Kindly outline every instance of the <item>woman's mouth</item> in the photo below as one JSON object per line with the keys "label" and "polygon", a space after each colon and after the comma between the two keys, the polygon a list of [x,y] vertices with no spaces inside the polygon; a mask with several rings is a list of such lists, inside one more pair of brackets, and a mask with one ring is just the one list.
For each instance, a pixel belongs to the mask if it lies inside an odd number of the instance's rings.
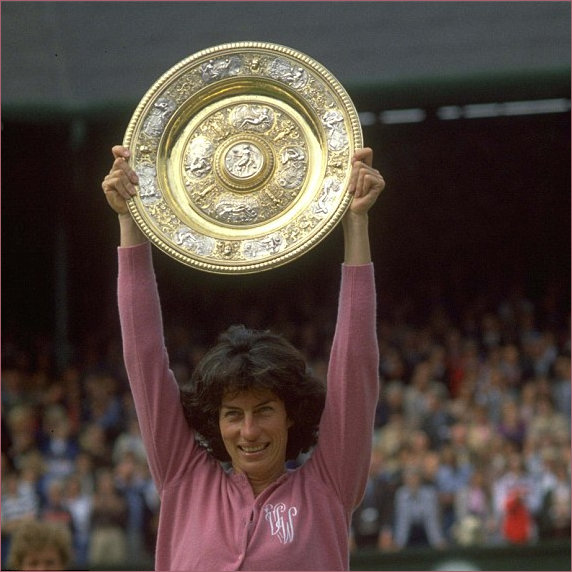
{"label": "woman's mouth", "polygon": [[269,446],[269,443],[265,443],[267,444],[253,445],[249,446],[245,445],[239,445],[238,448],[239,450],[248,455],[259,453],[264,450]]}

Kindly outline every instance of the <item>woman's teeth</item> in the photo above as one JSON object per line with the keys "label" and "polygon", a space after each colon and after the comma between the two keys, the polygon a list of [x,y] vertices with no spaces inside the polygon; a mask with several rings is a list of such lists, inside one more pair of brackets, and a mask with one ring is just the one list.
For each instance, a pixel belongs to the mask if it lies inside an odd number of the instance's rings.
{"label": "woman's teeth", "polygon": [[240,446],[239,448],[245,452],[248,453],[254,453],[258,452],[262,450],[267,446],[265,445],[260,445],[256,446]]}

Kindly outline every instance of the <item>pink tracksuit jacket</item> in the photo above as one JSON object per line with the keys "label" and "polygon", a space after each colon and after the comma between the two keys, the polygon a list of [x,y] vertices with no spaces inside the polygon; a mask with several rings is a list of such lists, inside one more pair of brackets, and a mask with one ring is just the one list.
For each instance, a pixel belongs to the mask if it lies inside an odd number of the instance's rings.
{"label": "pink tracksuit jacket", "polygon": [[351,513],[362,497],[368,473],[374,413],[378,397],[378,349],[376,336],[374,271],[372,264],[355,266],[343,265],[337,324],[329,363],[327,398],[321,421],[319,441],[310,459],[300,468],[288,472],[256,497],[244,475],[225,472],[220,463],[198,446],[182,412],[177,384],[170,370],[164,342],[161,310],[152,263],[151,245],[118,248],[119,260],[118,298],[124,345],[124,356],[152,475],[160,494],[161,504],[155,566],[159,571],[290,570],[347,570],[349,566],[348,535]]}

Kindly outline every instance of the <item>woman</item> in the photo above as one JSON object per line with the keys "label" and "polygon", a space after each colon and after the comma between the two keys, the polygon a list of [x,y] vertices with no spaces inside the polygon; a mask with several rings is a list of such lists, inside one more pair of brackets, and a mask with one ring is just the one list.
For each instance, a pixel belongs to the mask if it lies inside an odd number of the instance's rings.
{"label": "woman", "polygon": [[70,533],[67,527],[52,523],[31,520],[21,524],[16,531],[10,551],[8,565],[10,570],[67,570],[72,560],[72,542]]}
{"label": "woman", "polygon": [[[361,149],[354,154],[350,188],[353,200],[343,220],[345,248],[337,326],[330,358],[326,399],[318,384],[308,375],[300,354],[279,336],[232,327],[198,365],[190,381],[179,388],[171,371],[164,345],[160,305],[152,266],[150,245],[128,213],[127,201],[136,193],[137,176],[128,164],[129,150],[119,146],[112,148],[115,161],[102,186],[109,204],[119,215],[120,233],[118,292],[125,361],[153,477],[162,499],[155,563],[157,570],[347,570],[349,526],[353,509],[359,504],[367,480],[375,407],[378,397],[378,350],[376,336],[374,279],[368,235],[368,213],[386,183],[372,166],[372,149]],[[315,444],[318,419],[320,434],[312,456],[301,468],[288,472],[285,462]],[[230,468],[227,472],[220,461],[230,459]]]}

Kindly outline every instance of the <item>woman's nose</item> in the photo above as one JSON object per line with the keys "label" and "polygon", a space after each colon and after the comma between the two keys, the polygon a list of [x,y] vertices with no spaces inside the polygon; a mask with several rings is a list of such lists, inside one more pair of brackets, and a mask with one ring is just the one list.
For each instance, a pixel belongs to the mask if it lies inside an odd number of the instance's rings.
{"label": "woman's nose", "polygon": [[257,439],[260,433],[260,428],[254,416],[250,414],[246,414],[244,417],[242,427],[242,435],[246,440],[253,441]]}

